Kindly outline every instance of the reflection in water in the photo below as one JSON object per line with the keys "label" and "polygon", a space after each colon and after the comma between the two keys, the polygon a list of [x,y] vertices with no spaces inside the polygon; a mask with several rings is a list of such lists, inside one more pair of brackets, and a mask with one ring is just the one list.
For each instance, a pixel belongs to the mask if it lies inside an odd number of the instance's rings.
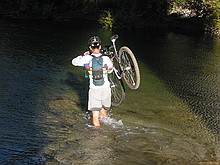
{"label": "reflection in water", "polygon": [[[42,23],[27,24],[19,23],[1,23],[0,40],[0,90],[1,98],[0,113],[1,117],[0,124],[0,164],[38,164],[42,163],[51,164],[185,164],[201,164],[209,162],[218,163],[220,156],[218,136],[219,132],[219,74],[219,43],[211,40],[178,35],[170,33],[158,33],[148,34],[143,32],[132,34],[119,31],[118,45],[128,45],[135,53],[139,62],[141,71],[141,87],[136,91],[126,90],[126,101],[119,107],[113,107],[111,111],[111,121],[123,121],[116,127],[108,123],[99,129],[90,128],[90,115],[87,111],[87,102],[88,80],[83,78],[83,69],[71,67],[71,59],[86,50],[87,39],[94,34],[98,34],[104,43],[108,44],[112,32],[85,28],[75,29],[70,26],[67,27]],[[216,134],[211,134],[210,129]]]}

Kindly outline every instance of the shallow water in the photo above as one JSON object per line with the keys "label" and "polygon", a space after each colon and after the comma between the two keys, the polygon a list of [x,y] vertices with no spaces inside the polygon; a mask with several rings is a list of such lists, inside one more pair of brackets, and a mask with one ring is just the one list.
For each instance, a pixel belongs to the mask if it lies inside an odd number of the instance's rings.
{"label": "shallow water", "polygon": [[[145,32],[137,31],[132,33],[122,31],[110,32],[95,28],[87,28],[37,22],[33,23],[0,22],[0,90],[1,98],[0,113],[1,117],[0,124],[0,164],[128,164],[218,164],[220,159],[219,141],[220,121],[220,90],[219,86],[220,78],[220,45],[219,41],[206,36],[191,36],[157,31]],[[126,88],[126,100],[120,107],[112,107],[110,114],[110,119],[103,123],[101,129],[96,129],[91,126],[91,117],[87,110],[87,95],[88,85],[87,80],[83,76],[83,69],[71,66],[71,59],[86,50],[87,41],[90,36],[98,34],[104,43],[109,44],[109,37],[115,33],[119,34],[118,46],[127,45],[132,49],[136,56],[140,66],[141,76],[141,86],[136,92]]]}

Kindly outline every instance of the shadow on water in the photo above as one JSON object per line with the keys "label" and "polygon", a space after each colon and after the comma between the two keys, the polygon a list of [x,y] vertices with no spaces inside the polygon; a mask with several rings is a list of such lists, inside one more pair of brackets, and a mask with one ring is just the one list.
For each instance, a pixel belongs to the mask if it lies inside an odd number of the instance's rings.
{"label": "shadow on water", "polygon": [[[73,36],[69,36],[70,27],[67,27],[66,31],[60,30],[63,32],[61,35],[59,27],[54,28],[51,24],[35,23],[1,22],[0,43],[0,74],[1,78],[0,85],[1,104],[0,109],[1,120],[0,121],[0,156],[0,164],[39,164],[47,161],[43,151],[49,142],[59,137],[62,133],[54,131],[63,123],[61,122],[57,126],[62,109],[58,110],[65,102],[62,97],[62,90],[66,90],[61,81],[63,74],[62,66],[65,60],[62,56],[63,53],[71,50],[72,43],[76,43]],[[86,91],[86,87],[81,85],[76,87],[78,80],[74,75],[69,73],[66,83],[68,83],[81,98],[80,107],[81,105],[84,110],[87,97],[82,96]],[[54,111],[53,110],[53,106],[59,106]],[[77,37],[77,42],[81,42]]]}
{"label": "shadow on water", "polygon": [[191,107],[191,111],[203,118],[206,125],[215,135],[219,137],[220,131],[220,90],[219,86],[220,76],[219,78],[220,73],[218,68],[219,64],[219,42],[208,36],[191,36],[169,33],[165,33],[155,32],[155,34],[151,34],[144,32],[142,37],[136,38],[132,38],[128,44],[136,44],[132,41],[137,40],[140,45],[138,45],[137,54],[141,60],[165,82],[169,89]]}
{"label": "shadow on water", "polygon": [[42,163],[46,160],[41,150],[47,143],[47,137],[41,129],[38,118],[45,104],[44,99],[39,97],[40,93],[42,93],[44,88],[43,85],[47,76],[49,76],[49,72],[45,71],[42,65],[38,64],[38,67],[34,68],[33,66],[37,65],[38,61],[33,55],[32,60],[31,60],[23,49],[17,43],[22,40],[16,32],[16,27],[11,31],[7,31],[3,26],[0,35],[1,48],[0,53],[0,74],[1,78],[0,83],[0,101],[1,99],[0,113],[1,117],[0,124],[0,164],[38,164]]}

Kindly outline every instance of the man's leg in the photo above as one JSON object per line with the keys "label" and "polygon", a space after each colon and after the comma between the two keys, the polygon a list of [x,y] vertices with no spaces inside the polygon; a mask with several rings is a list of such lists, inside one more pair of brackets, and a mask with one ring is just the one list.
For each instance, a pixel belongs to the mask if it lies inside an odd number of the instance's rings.
{"label": "man's leg", "polygon": [[92,122],[94,126],[99,127],[100,126],[99,115],[100,111],[92,111]]}
{"label": "man's leg", "polygon": [[100,112],[100,116],[101,118],[106,117],[107,117],[107,109],[106,111],[103,107],[102,110]]}
{"label": "man's leg", "polygon": [[102,91],[103,89],[102,93],[103,91],[102,106],[102,110],[100,112],[100,116],[101,118],[108,117],[108,110],[110,109],[111,103],[111,88],[109,87],[107,88],[103,88]]}

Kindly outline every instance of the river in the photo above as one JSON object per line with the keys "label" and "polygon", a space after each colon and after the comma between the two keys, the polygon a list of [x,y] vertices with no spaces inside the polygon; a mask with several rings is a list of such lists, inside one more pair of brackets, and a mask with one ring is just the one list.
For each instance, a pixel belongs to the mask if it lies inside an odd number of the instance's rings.
{"label": "river", "polygon": [[[102,165],[111,164],[145,164],[149,165],[162,164],[186,164],[193,165],[220,164],[220,86],[220,44],[219,40],[208,36],[181,34],[159,30],[135,31],[108,31],[92,26],[86,26],[50,23],[46,22],[18,22],[0,21],[0,117],[0,165],[6,165],[51,164],[55,165],[86,164]],[[89,37],[99,35],[104,45],[110,44],[110,37],[114,34],[118,34],[119,38],[117,42],[118,47],[125,45],[131,48],[135,55],[139,64],[141,76],[141,84],[139,90],[131,90],[126,87],[126,99],[120,106],[111,108],[110,115],[112,122],[97,129],[90,127],[91,121],[91,115],[87,111],[87,102],[88,80],[84,78],[83,69],[79,67],[74,67],[70,64],[72,59],[86,50]]]}

